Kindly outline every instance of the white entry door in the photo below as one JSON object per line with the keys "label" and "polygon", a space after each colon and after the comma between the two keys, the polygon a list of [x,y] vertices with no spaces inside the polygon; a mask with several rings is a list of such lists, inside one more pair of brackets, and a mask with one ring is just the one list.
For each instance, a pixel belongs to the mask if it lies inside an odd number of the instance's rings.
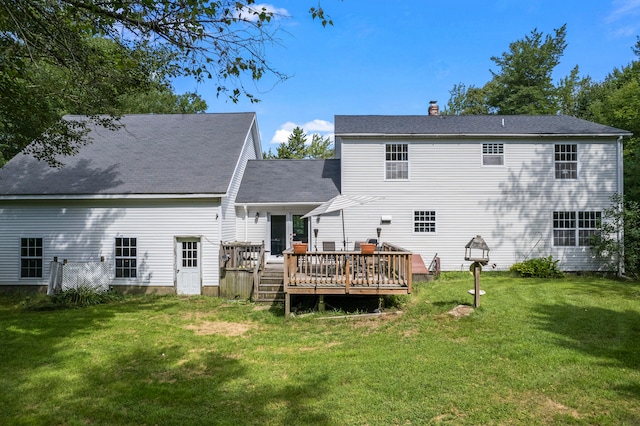
{"label": "white entry door", "polygon": [[176,259],[177,293],[185,295],[197,295],[201,294],[201,280],[200,257],[200,238],[176,238]]}

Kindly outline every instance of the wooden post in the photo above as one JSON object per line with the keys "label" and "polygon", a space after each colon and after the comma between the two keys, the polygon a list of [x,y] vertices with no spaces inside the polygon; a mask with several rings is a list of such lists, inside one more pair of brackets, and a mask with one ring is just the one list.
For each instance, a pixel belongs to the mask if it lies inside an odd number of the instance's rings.
{"label": "wooden post", "polygon": [[480,264],[476,264],[474,268],[474,305],[476,308],[480,306],[480,273],[481,269],[479,265]]}
{"label": "wooden post", "polygon": [[290,293],[286,292],[285,293],[285,311],[284,316],[285,314],[285,319],[288,319],[290,316]]}
{"label": "wooden post", "polygon": [[325,312],[325,307],[324,294],[320,294],[319,297],[318,309],[321,313]]}

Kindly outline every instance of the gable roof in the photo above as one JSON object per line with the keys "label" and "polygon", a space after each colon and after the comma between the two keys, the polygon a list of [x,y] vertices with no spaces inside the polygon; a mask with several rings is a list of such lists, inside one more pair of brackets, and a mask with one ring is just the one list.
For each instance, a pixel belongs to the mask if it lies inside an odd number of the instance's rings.
{"label": "gable roof", "polygon": [[[29,155],[21,154],[15,157],[0,170],[0,196],[111,196],[133,194],[161,195],[174,194],[223,194],[227,191],[243,147],[255,122],[255,113],[216,114],[126,115],[119,120],[123,127],[115,131],[98,126],[90,126],[90,143],[80,148],[77,155],[60,159],[66,165],[60,169],[53,168]],[[83,117],[70,117],[77,120]]]}
{"label": "gable roof", "polygon": [[340,137],[409,135],[426,136],[555,136],[630,136],[630,132],[565,115],[538,115],[534,116],[516,115],[414,115],[397,116],[376,115],[335,115],[335,134]]}
{"label": "gable roof", "polygon": [[340,160],[336,159],[316,160],[299,160],[282,159],[278,160],[249,160],[236,199],[236,204],[260,204],[283,203],[317,204],[328,200],[340,194]]}

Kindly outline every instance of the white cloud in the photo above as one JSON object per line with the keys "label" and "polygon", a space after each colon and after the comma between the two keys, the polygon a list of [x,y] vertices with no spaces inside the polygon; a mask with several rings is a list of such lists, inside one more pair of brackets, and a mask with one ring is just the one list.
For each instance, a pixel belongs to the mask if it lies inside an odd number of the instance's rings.
{"label": "white cloud", "polygon": [[614,9],[606,18],[606,23],[612,23],[640,14],[640,0],[614,0],[613,5]]}
{"label": "white cloud", "polygon": [[308,142],[310,142],[312,134],[318,134],[323,138],[328,137],[333,138],[334,124],[328,121],[319,119],[315,119],[304,123],[287,122],[281,125],[279,129],[276,130],[270,142],[274,144],[286,143],[294,128],[301,127],[308,136]]}
{"label": "white cloud", "polygon": [[[268,13],[272,13],[274,18],[283,17],[290,17],[289,12],[285,9],[276,7],[270,4],[255,4],[250,6],[245,6],[243,9],[242,17],[248,21],[254,22],[258,20],[258,16],[253,13],[256,12],[261,13],[263,9]],[[236,11],[236,17],[240,17],[239,16]]]}

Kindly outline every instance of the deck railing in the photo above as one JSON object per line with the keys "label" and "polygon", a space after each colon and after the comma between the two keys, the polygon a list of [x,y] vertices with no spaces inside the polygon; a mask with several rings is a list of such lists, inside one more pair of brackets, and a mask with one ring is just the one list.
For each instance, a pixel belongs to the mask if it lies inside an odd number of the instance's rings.
{"label": "deck railing", "polygon": [[[221,287],[221,293],[227,296],[237,294],[248,298],[257,297],[261,273],[264,269],[265,257],[265,246],[263,241],[261,244],[254,244],[247,242],[221,242],[220,251]],[[223,275],[226,281],[222,279]]]}
{"label": "deck railing", "polygon": [[391,245],[386,244],[373,254],[365,254],[354,251],[336,251],[308,252],[304,254],[295,254],[291,249],[284,252],[284,268],[285,292],[329,294],[378,294],[399,292],[410,293],[412,276],[412,253]]}

